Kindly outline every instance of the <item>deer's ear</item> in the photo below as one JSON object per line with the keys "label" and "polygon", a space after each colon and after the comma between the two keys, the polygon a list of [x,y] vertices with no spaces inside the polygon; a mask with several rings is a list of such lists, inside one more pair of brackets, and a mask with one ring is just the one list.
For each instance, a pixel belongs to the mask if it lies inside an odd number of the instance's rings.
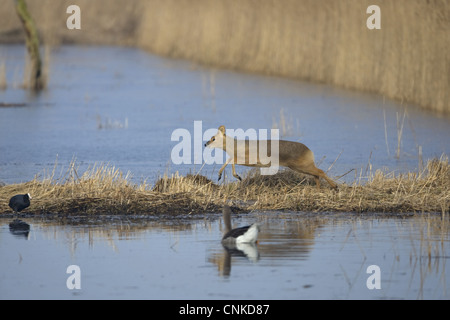
{"label": "deer's ear", "polygon": [[220,126],[218,129],[224,136],[225,134],[225,132],[226,130],[224,125]]}

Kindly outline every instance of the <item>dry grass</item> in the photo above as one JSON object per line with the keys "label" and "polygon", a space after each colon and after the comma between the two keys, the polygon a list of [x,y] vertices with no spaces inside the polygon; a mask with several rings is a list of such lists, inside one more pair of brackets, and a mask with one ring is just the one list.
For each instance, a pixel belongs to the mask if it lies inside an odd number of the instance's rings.
{"label": "dry grass", "polygon": [[32,195],[32,205],[26,210],[38,214],[55,213],[62,214],[75,214],[79,213],[88,214],[157,214],[190,213],[198,210],[198,204],[188,193],[159,193],[150,191],[147,185],[143,184],[138,186],[131,183],[128,175],[124,175],[121,171],[113,167],[101,166],[91,168],[79,176],[73,162],[67,173],[58,179],[54,179],[54,172],[48,177],[40,181],[36,178],[28,183],[9,185],[0,188],[0,212],[12,211],[7,206],[10,195],[28,192]]}
{"label": "dry grass", "polygon": [[[371,0],[259,0],[131,0],[126,2],[117,0],[77,0],[82,12],[82,30],[67,30],[65,9],[73,3],[69,0],[29,1],[28,5],[44,41],[52,45],[63,43],[79,43],[129,45],[144,48],[161,55],[189,59],[210,65],[334,84],[342,87],[379,93],[388,97],[417,104],[425,108],[439,112],[450,113],[450,39],[450,2],[446,0],[380,0],[376,3],[381,9],[381,30],[370,30],[366,28],[367,6],[374,4]],[[18,41],[21,35],[19,22],[14,13],[12,0],[0,0],[0,41]]]}
{"label": "dry grass", "polygon": [[79,214],[166,214],[218,212],[226,201],[233,203],[236,210],[275,210],[321,212],[339,212],[402,213],[423,212],[449,214],[450,198],[450,166],[446,157],[440,159],[430,160],[422,172],[412,172],[404,174],[385,173],[378,171],[364,184],[355,181],[352,185],[341,185],[338,191],[322,187],[319,191],[309,179],[289,170],[282,171],[272,176],[261,176],[258,170],[249,171],[243,181],[218,185],[202,175],[181,176],[177,174],[159,179],[153,187],[144,183],[139,185],[131,183],[129,177],[114,167],[103,166],[93,167],[79,176],[74,162],[64,175],[56,179],[53,173],[40,181],[36,178],[26,183],[0,187],[0,213],[12,213],[7,204],[10,197],[15,194],[30,192],[33,197],[31,206],[24,211],[36,214],[56,213],[64,215]]}

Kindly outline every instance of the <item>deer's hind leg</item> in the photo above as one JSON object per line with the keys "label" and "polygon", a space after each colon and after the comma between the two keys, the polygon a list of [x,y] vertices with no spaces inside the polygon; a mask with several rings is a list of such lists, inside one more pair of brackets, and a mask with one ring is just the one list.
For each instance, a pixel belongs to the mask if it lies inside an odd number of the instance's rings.
{"label": "deer's hind leg", "polygon": [[316,167],[315,170],[316,168],[317,175],[315,175],[316,183],[317,187],[320,188],[320,177],[324,178],[330,185],[333,189],[337,189],[337,184],[331,179],[326,175],[324,171]]}
{"label": "deer's hind leg", "polygon": [[324,171],[318,168],[312,163],[306,166],[297,166],[291,167],[292,170],[302,173],[308,174],[313,176],[315,180],[317,188],[320,189],[320,178],[324,178],[330,185],[332,188],[337,189],[337,186],[335,182],[326,175]]}

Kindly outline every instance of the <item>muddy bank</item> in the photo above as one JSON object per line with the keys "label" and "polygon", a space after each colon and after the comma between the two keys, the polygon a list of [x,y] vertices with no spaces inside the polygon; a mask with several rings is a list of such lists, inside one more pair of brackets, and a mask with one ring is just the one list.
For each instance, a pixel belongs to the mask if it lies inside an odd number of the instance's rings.
{"label": "muddy bank", "polygon": [[[335,2],[306,0],[298,1],[207,1],[203,0],[187,1],[101,1],[78,1],[82,14],[81,30],[68,30],[66,26],[66,8],[73,3],[66,1],[43,0],[38,2],[29,1],[29,7],[45,43],[55,46],[62,43],[123,45],[140,47],[161,55],[192,60],[209,65],[333,84],[347,88],[378,93],[384,96],[419,105],[427,109],[443,113],[450,113],[449,82],[449,50],[450,6],[447,1],[393,1],[381,3],[381,30],[369,30],[366,25],[368,7],[373,2],[352,0]],[[16,42],[23,40],[23,33],[10,0],[1,0],[0,25],[0,43]]]}

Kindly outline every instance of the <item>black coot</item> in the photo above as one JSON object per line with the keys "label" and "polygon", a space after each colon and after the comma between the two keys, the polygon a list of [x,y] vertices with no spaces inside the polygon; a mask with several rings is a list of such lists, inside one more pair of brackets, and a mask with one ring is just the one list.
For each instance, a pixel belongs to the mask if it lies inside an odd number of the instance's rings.
{"label": "black coot", "polygon": [[10,200],[9,202],[9,206],[15,213],[18,212],[19,212],[26,208],[30,206],[30,201],[31,197],[29,193],[25,194],[22,194],[13,196]]}

